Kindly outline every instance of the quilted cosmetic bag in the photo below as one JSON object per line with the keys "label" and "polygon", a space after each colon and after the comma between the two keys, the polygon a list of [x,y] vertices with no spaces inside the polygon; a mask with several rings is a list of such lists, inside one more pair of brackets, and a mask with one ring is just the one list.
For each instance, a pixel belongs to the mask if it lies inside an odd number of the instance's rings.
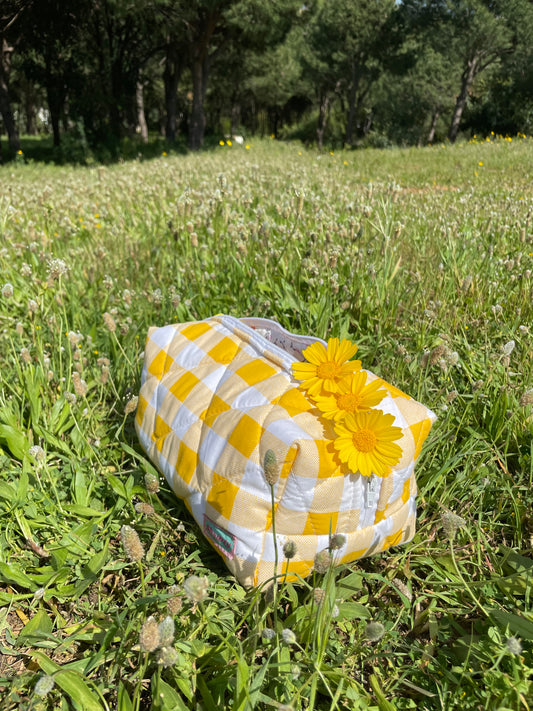
{"label": "quilted cosmetic bag", "polygon": [[[366,381],[383,390],[378,416],[393,424],[394,444],[384,444],[385,457],[398,452],[394,465],[380,475],[350,471],[334,445],[336,422],[326,419],[295,377],[293,365],[303,361],[312,344],[327,344],[320,339],[290,334],[272,320],[218,315],[204,320],[149,329],[135,426],[142,446],[194,517],[212,546],[222,555],[228,567],[244,586],[258,585],[272,578],[275,573],[294,579],[311,573],[316,554],[329,547],[332,533],[343,545],[333,552],[335,563],[347,563],[410,540],[415,532],[416,506],[415,461],[436,416],[424,406],[366,370]],[[284,559],[282,547],[289,539],[296,545],[296,554],[289,560]],[[272,494],[274,504],[278,567],[275,572],[275,551],[272,516]]]}

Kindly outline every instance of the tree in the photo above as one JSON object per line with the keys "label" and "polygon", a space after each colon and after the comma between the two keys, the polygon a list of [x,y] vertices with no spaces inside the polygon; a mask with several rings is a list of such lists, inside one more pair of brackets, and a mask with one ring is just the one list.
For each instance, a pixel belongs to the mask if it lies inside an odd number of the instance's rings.
{"label": "tree", "polygon": [[505,15],[501,13],[497,3],[479,0],[450,0],[449,4],[450,22],[454,28],[453,50],[463,63],[459,91],[456,98],[448,135],[450,141],[454,142],[457,137],[462,117],[472,85],[476,77],[489,67],[499,61],[504,54],[512,51],[512,33]]}

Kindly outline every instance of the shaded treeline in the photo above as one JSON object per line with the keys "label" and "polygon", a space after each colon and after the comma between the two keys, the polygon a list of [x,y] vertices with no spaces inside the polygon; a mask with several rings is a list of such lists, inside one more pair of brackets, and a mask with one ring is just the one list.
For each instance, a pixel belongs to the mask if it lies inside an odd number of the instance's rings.
{"label": "shaded treeline", "polygon": [[533,129],[533,2],[525,0],[333,0],[167,0],[2,0],[0,15],[0,114],[11,152],[18,151],[20,133],[50,132],[57,147],[68,132],[70,139],[91,144],[118,142],[122,137],[137,134],[146,142],[150,131],[198,150],[208,135],[265,133],[296,137],[321,145],[354,145],[423,144],[448,137],[453,142],[460,132],[530,133]]}

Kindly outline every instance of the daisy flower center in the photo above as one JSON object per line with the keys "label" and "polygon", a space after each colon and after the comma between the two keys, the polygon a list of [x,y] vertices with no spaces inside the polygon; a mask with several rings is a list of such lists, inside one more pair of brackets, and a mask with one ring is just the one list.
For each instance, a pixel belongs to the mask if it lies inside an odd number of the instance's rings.
{"label": "daisy flower center", "polygon": [[332,361],[327,361],[320,364],[317,369],[317,374],[318,378],[325,380],[336,379],[341,375],[342,370],[336,362]]}
{"label": "daisy flower center", "polygon": [[354,433],[352,437],[352,440],[355,447],[359,452],[366,453],[373,451],[377,443],[377,438],[374,432],[369,429],[361,429]]}
{"label": "daisy flower center", "polygon": [[345,393],[338,395],[336,399],[338,408],[347,412],[355,412],[359,410],[361,406],[361,399],[359,395],[351,393]]}

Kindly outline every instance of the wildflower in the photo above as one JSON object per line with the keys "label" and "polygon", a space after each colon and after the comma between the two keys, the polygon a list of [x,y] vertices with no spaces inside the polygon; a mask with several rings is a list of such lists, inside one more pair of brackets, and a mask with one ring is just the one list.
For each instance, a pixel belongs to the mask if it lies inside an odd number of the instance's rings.
{"label": "wildflower", "polygon": [[334,619],[338,617],[340,613],[340,610],[337,604],[334,604],[331,611],[331,617]]}
{"label": "wildflower", "polygon": [[314,570],[319,574],[324,574],[328,571],[332,561],[332,558],[330,553],[326,548],[316,554],[314,560]]}
{"label": "wildflower", "polygon": [[141,628],[139,635],[139,644],[142,651],[146,653],[155,651],[160,646],[160,627],[154,617],[152,615],[146,619]]}
{"label": "wildflower", "polygon": [[293,559],[297,552],[297,546],[295,542],[291,540],[287,540],[283,546],[283,554],[287,560]]}
{"label": "wildflower", "polygon": [[38,445],[34,445],[29,448],[28,452],[29,452],[30,456],[34,457],[38,462],[40,462],[44,460],[46,455],[43,449],[43,448]]}
{"label": "wildflower", "polygon": [[3,297],[7,299],[12,297],[14,292],[13,286],[12,284],[8,282],[9,283],[5,283],[3,287],[1,292]]}
{"label": "wildflower", "polygon": [[385,414],[379,410],[373,410],[368,412],[348,414],[343,422],[335,425],[335,431],[338,436],[333,442],[335,448],[338,452],[341,461],[346,463],[352,472],[358,472],[363,476],[385,476],[390,473],[392,466],[398,463],[402,455],[402,448],[394,442],[402,437],[402,429],[393,425],[394,416],[390,414]]}
{"label": "wildflower", "polygon": [[126,555],[131,562],[138,562],[144,557],[145,551],[137,533],[133,528],[127,525],[123,525],[120,532],[121,541]]}
{"label": "wildflower", "polygon": [[72,374],[72,380],[75,392],[77,396],[81,397],[85,397],[87,392],[88,387],[86,381],[81,378],[79,372],[75,371]]}
{"label": "wildflower", "polygon": [[365,630],[365,636],[368,640],[372,642],[376,642],[380,640],[383,636],[385,632],[385,627],[379,622],[371,622],[366,625]]}
{"label": "wildflower", "polygon": [[378,379],[366,384],[367,376],[366,371],[360,370],[352,374],[350,378],[340,383],[338,391],[330,394],[318,395],[313,398],[316,405],[326,418],[338,421],[344,418],[346,414],[365,411],[379,404],[386,395],[386,391],[381,388],[382,382]]}
{"label": "wildflower", "polygon": [[514,340],[510,340],[502,346],[501,352],[504,357],[508,357],[513,351],[516,345]]}
{"label": "wildflower", "polygon": [[20,352],[20,355],[23,362],[27,364],[31,363],[31,356],[29,351],[27,348],[23,347]]}
{"label": "wildflower", "polygon": [[167,601],[167,610],[170,615],[175,616],[181,610],[183,602],[181,596],[177,593],[179,593],[179,587],[176,585],[172,585],[168,591],[171,596]]}
{"label": "wildflower", "polygon": [[28,263],[23,262],[20,271],[21,276],[22,276],[26,278],[31,276],[32,274],[32,269],[31,265],[27,264]]}
{"label": "wildflower", "polygon": [[279,471],[276,456],[273,450],[271,449],[266,451],[264,458],[263,465],[265,479],[270,486],[274,486],[279,478]]}
{"label": "wildflower", "polygon": [[68,272],[69,268],[65,262],[61,259],[57,258],[53,258],[48,261],[48,281],[55,281]]}
{"label": "wildflower", "polygon": [[287,644],[292,644],[296,643],[297,639],[295,633],[291,630],[288,628],[284,628],[286,629],[283,629],[281,634],[283,641]]}
{"label": "wildflower", "polygon": [[320,605],[323,601],[325,597],[325,591],[321,588],[314,588],[313,591],[313,598],[316,605]]}
{"label": "wildflower", "polygon": [[334,550],[341,549],[345,545],[347,540],[345,535],[341,533],[335,533],[330,538],[330,544],[329,546],[330,550]]}
{"label": "wildflower", "polygon": [[523,393],[520,399],[519,403],[521,407],[525,407],[533,404],[533,389],[529,389]]}
{"label": "wildflower", "polygon": [[38,302],[33,299],[29,299],[28,304],[28,309],[31,313],[35,313],[39,310],[39,306]]}
{"label": "wildflower", "polygon": [[430,353],[429,358],[429,364],[434,365],[439,362],[442,357],[446,357],[447,352],[447,348],[444,344],[440,344],[433,349]]}
{"label": "wildflower", "polygon": [[138,396],[133,396],[128,402],[125,407],[125,408],[124,412],[126,416],[136,411],[138,403]]}
{"label": "wildflower", "polygon": [[145,474],[144,481],[147,492],[151,494],[155,494],[159,492],[159,481],[157,477],[153,474],[149,472]]}
{"label": "wildflower", "polygon": [[164,646],[159,649],[157,656],[157,663],[164,668],[167,668],[175,665],[179,659],[178,652],[171,646]]}
{"label": "wildflower", "polygon": [[22,323],[21,322],[17,322],[15,329],[17,334],[21,336],[24,334],[24,327]]}
{"label": "wildflower", "polygon": [[159,625],[159,631],[160,645],[164,647],[172,645],[174,640],[175,630],[174,620],[168,615]]}
{"label": "wildflower", "polygon": [[147,516],[150,516],[154,514],[154,508],[150,504],[143,502],[139,502],[135,504],[135,508],[136,512]]}
{"label": "wildflower", "polygon": [[49,675],[45,674],[40,676],[35,685],[34,689],[34,693],[39,696],[43,697],[48,695],[55,685],[55,681],[53,677]]}
{"label": "wildflower", "polygon": [[103,318],[106,328],[112,333],[116,331],[116,323],[113,317],[110,313],[106,312],[103,314]]}
{"label": "wildflower", "polygon": [[456,533],[458,529],[464,527],[466,523],[465,519],[452,512],[444,512],[441,517],[442,526],[447,537],[450,541],[454,540]]}
{"label": "wildflower", "polygon": [[202,602],[207,598],[209,583],[207,577],[201,577],[192,575],[184,582],[183,589],[186,596],[192,601],[196,603]]}
{"label": "wildflower", "polygon": [[361,362],[349,360],[354,356],[358,349],[356,345],[345,339],[341,341],[337,338],[329,339],[326,347],[321,343],[314,343],[301,353],[308,362],[303,363],[299,362],[293,363],[292,368],[295,379],[303,381],[300,387],[305,390],[312,396],[317,395],[323,390],[332,393],[338,391],[340,382],[361,368]]}
{"label": "wildflower", "polygon": [[276,633],[274,629],[270,628],[266,628],[262,630],[261,635],[264,641],[269,641],[276,637]]}
{"label": "wildflower", "polygon": [[108,366],[102,366],[101,371],[100,378],[100,382],[103,386],[104,385],[106,384],[109,378],[110,370]]}
{"label": "wildflower", "polygon": [[517,655],[521,654],[522,650],[522,646],[520,640],[514,636],[510,637],[506,640],[506,648],[509,653],[513,655]]}

